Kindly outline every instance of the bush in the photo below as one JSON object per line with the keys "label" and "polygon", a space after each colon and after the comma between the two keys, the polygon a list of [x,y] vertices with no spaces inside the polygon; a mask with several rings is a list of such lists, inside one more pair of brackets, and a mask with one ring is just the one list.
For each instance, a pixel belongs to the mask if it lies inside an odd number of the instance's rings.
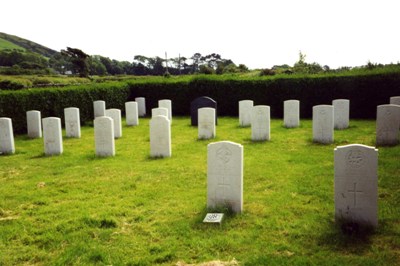
{"label": "bush", "polygon": [[270,69],[262,69],[259,74],[259,76],[271,76],[276,74],[276,72],[274,70]]}

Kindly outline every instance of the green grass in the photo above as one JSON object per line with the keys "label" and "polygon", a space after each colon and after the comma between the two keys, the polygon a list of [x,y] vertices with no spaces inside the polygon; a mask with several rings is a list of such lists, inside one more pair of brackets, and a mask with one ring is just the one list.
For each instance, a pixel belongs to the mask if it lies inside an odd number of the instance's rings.
{"label": "green grass", "polygon": [[0,50],[9,49],[11,50],[14,49],[25,51],[25,49],[9,41],[2,38],[0,38]]}
{"label": "green grass", "polygon": [[[218,118],[217,138],[213,140],[197,140],[197,128],[191,127],[189,117],[174,118],[172,126],[172,158],[149,159],[149,119],[141,119],[138,127],[123,127],[123,137],[116,140],[116,156],[111,158],[95,158],[94,153],[93,127],[82,127],[82,139],[64,139],[64,152],[61,156],[43,157],[43,139],[29,140],[24,134],[16,137],[16,155],[0,156],[0,265],[175,265],[179,261],[198,263],[215,260],[229,261],[235,259],[242,265],[400,265],[400,147],[379,147],[379,227],[373,234],[346,236],[334,224],[333,173],[333,150],[336,146],[357,143],[374,146],[375,138],[375,121],[352,120],[350,129],[335,132],[335,143],[331,145],[312,144],[312,125],[310,120],[302,121],[301,128],[291,129],[282,128],[282,120],[273,120],[271,126],[271,141],[254,143],[250,140],[251,128],[239,128],[237,118]],[[207,143],[222,140],[230,140],[244,145],[244,212],[240,215],[230,215],[220,227],[201,223],[206,211],[206,179]]]}

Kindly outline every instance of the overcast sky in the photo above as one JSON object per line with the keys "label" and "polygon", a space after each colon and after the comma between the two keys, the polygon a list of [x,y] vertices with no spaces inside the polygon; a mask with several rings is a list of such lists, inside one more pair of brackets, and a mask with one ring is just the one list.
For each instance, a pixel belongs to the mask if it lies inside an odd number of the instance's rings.
{"label": "overcast sky", "polygon": [[293,65],[299,59],[299,51],[306,55],[306,62],[315,62],[335,68],[342,66],[354,66],[365,65],[369,60],[373,63],[400,63],[400,0],[274,0],[139,0],[93,0],[5,0],[0,4],[0,31],[28,39],[58,51],[67,47],[78,48],[91,55],[97,54],[114,59],[132,62],[134,55],[155,56],[163,57],[166,51],[169,57],[185,56],[190,57],[197,52],[205,55],[218,52],[224,59],[231,59],[237,64],[244,64],[251,68],[269,68],[274,65],[285,64]]}

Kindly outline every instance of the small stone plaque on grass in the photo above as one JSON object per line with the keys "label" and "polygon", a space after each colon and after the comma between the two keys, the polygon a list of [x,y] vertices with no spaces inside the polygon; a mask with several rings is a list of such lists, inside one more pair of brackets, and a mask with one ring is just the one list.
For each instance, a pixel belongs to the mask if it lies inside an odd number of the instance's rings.
{"label": "small stone plaque on grass", "polygon": [[220,224],[222,223],[223,218],[224,214],[222,213],[207,213],[206,217],[204,218],[203,223]]}

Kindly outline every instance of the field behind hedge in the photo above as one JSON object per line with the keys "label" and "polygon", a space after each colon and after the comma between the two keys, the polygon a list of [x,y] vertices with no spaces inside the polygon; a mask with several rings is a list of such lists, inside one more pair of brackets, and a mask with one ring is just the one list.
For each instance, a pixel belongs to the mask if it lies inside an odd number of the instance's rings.
{"label": "field behind hedge", "polygon": [[[150,159],[149,154],[149,118],[142,118],[138,127],[123,126],[123,137],[116,140],[116,156],[111,158],[95,158],[93,128],[89,126],[82,127],[82,139],[64,138],[64,153],[59,156],[47,157],[43,155],[43,139],[30,140],[25,134],[16,136],[16,154],[0,157],[0,265],[175,265],[179,262],[198,263],[215,260],[230,261],[235,259],[242,265],[400,265],[400,249],[400,147],[379,147],[378,193],[379,226],[376,232],[344,235],[334,222],[333,150],[336,146],[356,143],[375,146],[375,122],[371,120],[351,120],[349,129],[335,132],[335,143],[330,145],[312,144],[312,120],[302,119],[300,128],[288,129],[282,127],[282,119],[273,119],[271,125],[271,142],[251,142],[251,129],[238,127],[238,118],[219,117],[216,140],[197,140],[197,128],[190,126],[190,117],[174,117],[172,125],[172,158]],[[244,213],[236,216],[229,215],[221,226],[212,226],[201,223],[206,213],[207,143],[228,140],[244,145]]]}

